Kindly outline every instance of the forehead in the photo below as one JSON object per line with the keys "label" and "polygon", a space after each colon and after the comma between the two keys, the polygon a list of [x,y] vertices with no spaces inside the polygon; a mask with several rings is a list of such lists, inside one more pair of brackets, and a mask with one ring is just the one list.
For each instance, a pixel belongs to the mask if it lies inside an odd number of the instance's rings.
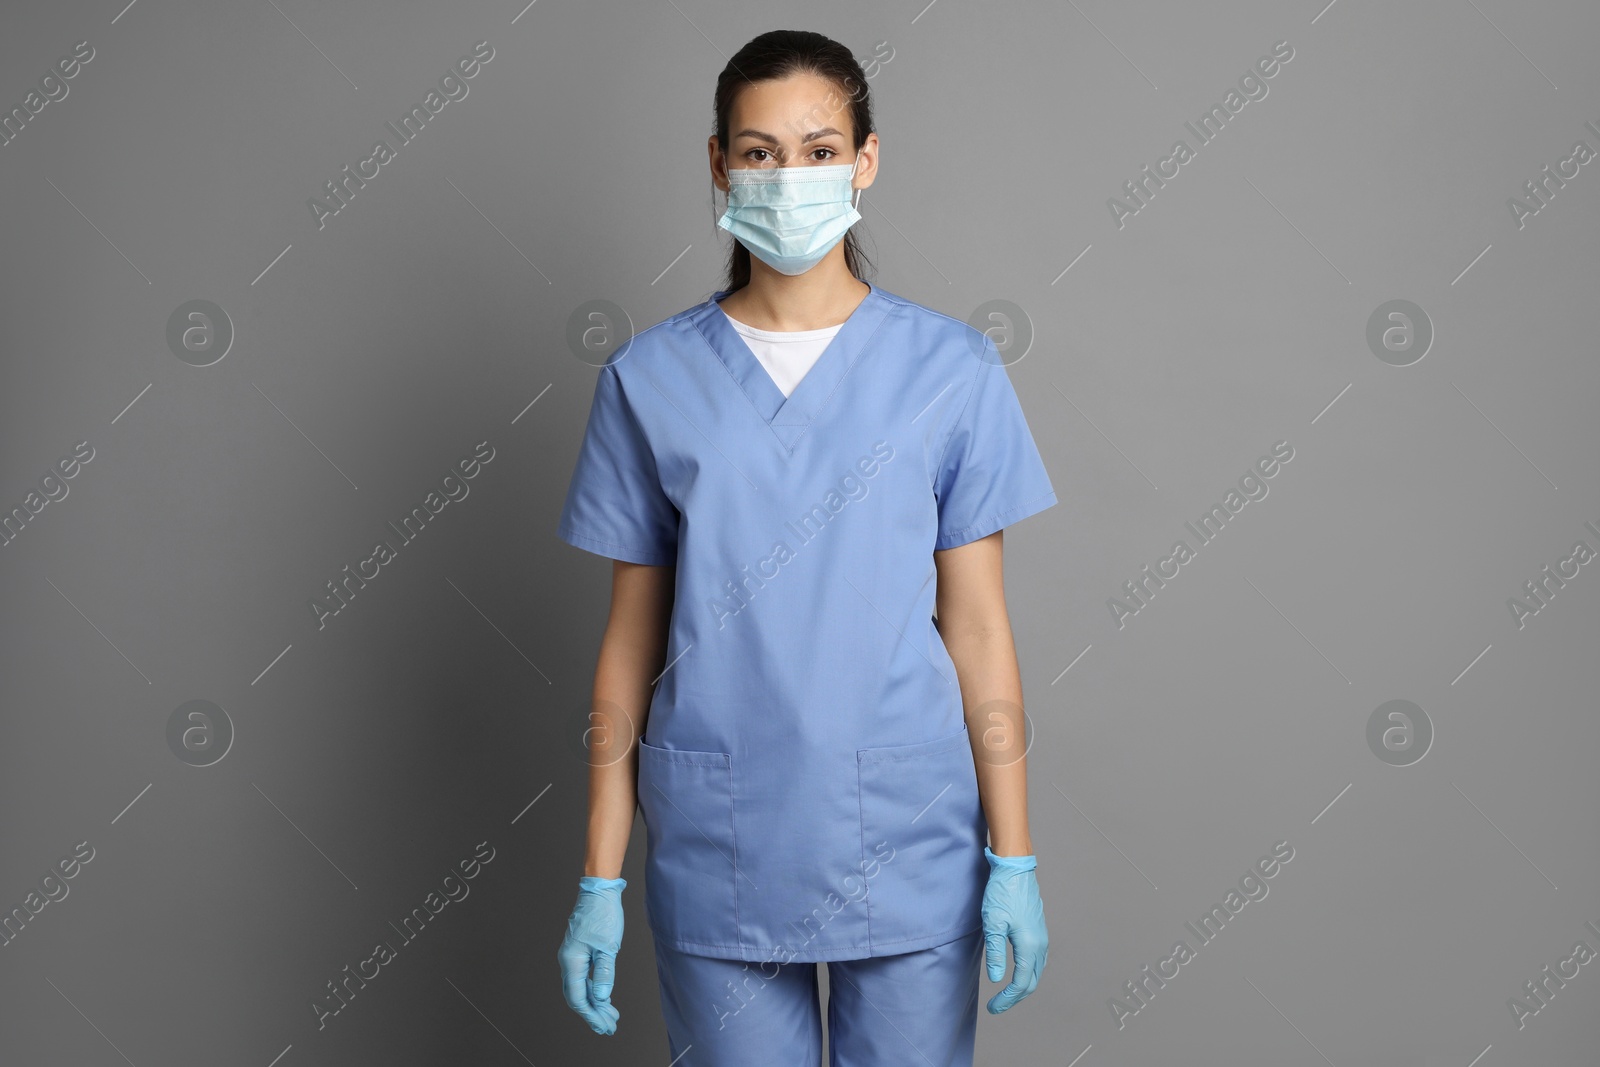
{"label": "forehead", "polygon": [[772,135],[784,143],[797,142],[807,133],[823,127],[834,127],[847,137],[852,133],[848,96],[833,81],[808,73],[797,73],[781,79],[769,79],[746,84],[734,100],[730,113],[729,129],[734,140],[745,129],[752,128]]}

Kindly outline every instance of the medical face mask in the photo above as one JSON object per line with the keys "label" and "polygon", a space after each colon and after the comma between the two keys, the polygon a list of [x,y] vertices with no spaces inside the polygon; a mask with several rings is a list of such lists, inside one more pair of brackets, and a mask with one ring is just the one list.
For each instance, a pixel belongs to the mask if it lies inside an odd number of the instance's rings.
{"label": "medical face mask", "polygon": [[860,159],[859,153],[852,164],[729,169],[728,207],[717,221],[754,255],[784,275],[800,275],[817,264],[861,217],[855,206],[859,201],[859,190],[852,190],[851,183]]}

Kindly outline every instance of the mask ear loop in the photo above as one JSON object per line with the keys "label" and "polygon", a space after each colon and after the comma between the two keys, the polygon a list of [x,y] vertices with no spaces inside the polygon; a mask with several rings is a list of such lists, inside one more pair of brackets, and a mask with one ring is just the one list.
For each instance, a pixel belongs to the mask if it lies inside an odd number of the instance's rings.
{"label": "mask ear loop", "polygon": [[[862,158],[858,149],[857,157],[853,160],[851,177],[852,183],[857,172],[857,168]],[[858,211],[860,198],[862,191],[861,189],[855,189],[852,209]]]}

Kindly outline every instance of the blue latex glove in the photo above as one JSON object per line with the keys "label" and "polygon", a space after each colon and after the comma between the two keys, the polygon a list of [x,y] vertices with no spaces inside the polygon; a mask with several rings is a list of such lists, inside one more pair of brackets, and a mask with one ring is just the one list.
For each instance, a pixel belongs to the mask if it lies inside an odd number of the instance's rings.
{"label": "blue latex glove", "polygon": [[1010,940],[1014,965],[1012,981],[987,1002],[987,1011],[998,1015],[1035,991],[1046,965],[1048,952],[1048,934],[1035,872],[1036,856],[998,857],[986,846],[983,851],[990,865],[990,874],[982,902],[982,923],[985,936],[985,955],[989,981],[1000,982],[1004,976],[1006,942]]}
{"label": "blue latex glove", "polygon": [[558,953],[562,976],[563,995],[569,1007],[580,1015],[597,1034],[609,1035],[615,1032],[619,1014],[609,1000],[614,985],[615,957],[620,948],[624,926],[624,915],[620,895],[626,880],[585,876],[579,879],[579,894]]}

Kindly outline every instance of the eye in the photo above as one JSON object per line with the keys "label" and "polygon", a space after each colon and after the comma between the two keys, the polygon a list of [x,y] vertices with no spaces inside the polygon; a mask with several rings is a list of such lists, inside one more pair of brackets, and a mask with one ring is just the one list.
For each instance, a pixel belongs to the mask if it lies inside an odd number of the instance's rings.
{"label": "eye", "polygon": [[756,153],[760,153],[764,157],[768,154],[766,149],[762,148],[755,148],[748,150],[745,154],[745,158],[757,163],[767,162],[765,158],[757,159],[752,158]]}
{"label": "eye", "polygon": [[813,152],[813,156],[817,152],[827,153],[828,154],[821,158],[826,159],[831,158],[840,154],[833,149],[826,147],[820,147]]}

